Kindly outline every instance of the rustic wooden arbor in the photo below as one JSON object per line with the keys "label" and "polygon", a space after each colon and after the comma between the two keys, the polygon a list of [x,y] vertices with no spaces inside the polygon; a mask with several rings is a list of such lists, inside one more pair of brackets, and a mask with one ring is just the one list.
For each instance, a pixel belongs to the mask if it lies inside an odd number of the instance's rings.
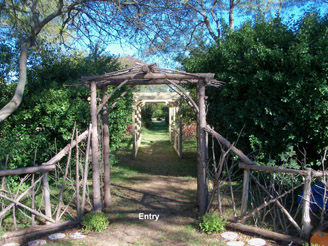
{"label": "rustic wooden arbor", "polygon": [[171,143],[173,143],[174,148],[181,159],[182,155],[182,120],[180,112],[181,101],[182,97],[178,93],[174,92],[143,93],[133,93],[133,109],[132,116],[133,138],[133,158],[136,158],[141,140],[141,110],[143,106],[147,103],[165,103],[169,109],[169,135]]}
{"label": "rustic wooden arbor", "polygon": [[[103,75],[83,78],[84,83],[91,87],[91,109],[92,123],[89,128],[78,136],[78,131],[74,126],[71,142],[48,161],[37,166],[4,170],[0,170],[1,186],[0,198],[6,200],[1,205],[0,219],[12,209],[14,222],[16,208],[20,207],[32,213],[30,217],[33,226],[36,216],[51,223],[43,229],[41,227],[6,233],[0,238],[0,242],[15,237],[25,237],[29,232],[31,236],[43,230],[56,230],[66,226],[78,224],[84,211],[87,193],[87,186],[90,139],[92,134],[93,191],[93,209],[97,211],[101,210],[100,184],[98,154],[98,139],[99,113],[103,113],[103,151],[105,188],[104,201],[107,208],[110,204],[110,187],[108,115],[118,102],[130,89],[139,84],[166,84],[189,103],[197,114],[198,124],[197,152],[198,156],[198,197],[199,209],[202,214],[209,209],[214,196],[218,195],[219,211],[220,209],[220,180],[226,182],[230,183],[231,200],[235,219],[241,223],[227,222],[227,226],[235,229],[263,235],[278,240],[303,244],[304,240],[299,238],[241,224],[251,217],[259,219],[262,211],[264,215],[262,221],[273,208],[275,217],[279,209],[284,217],[278,219],[285,229],[292,225],[303,238],[307,240],[311,234],[311,211],[310,207],[312,194],[311,181],[321,178],[326,185],[328,175],[327,171],[320,171],[309,168],[305,170],[299,170],[268,166],[259,166],[251,160],[242,152],[212,128],[206,124],[205,103],[205,86],[220,86],[219,82],[213,80],[213,74],[193,74],[172,70],[158,68],[156,64],[148,65],[138,63],[135,67]],[[274,179],[262,183],[259,178],[252,174],[252,170],[266,172],[286,174],[304,176],[303,183],[297,185],[287,189],[272,190],[267,187],[273,187],[278,184]],[[238,163],[229,166],[225,159],[230,150],[238,157],[239,168],[244,169],[240,217],[237,216],[234,192],[231,182],[231,171]],[[66,169],[60,168],[63,178],[59,198],[56,195],[56,219],[53,220],[52,205],[50,201],[49,172],[58,172],[59,162],[67,155]],[[64,204],[62,199],[64,190],[68,187],[64,183],[71,183],[69,190],[75,185],[76,211],[76,221],[59,222],[61,217],[66,211],[74,198],[74,194],[68,203]],[[11,192],[9,187],[8,192],[4,189],[5,177],[11,175],[21,175],[26,174],[21,180],[20,185],[32,174],[31,181],[31,186],[19,194]],[[210,197],[207,195],[206,170],[210,176],[210,171],[206,168],[207,134],[212,137],[212,164],[214,168],[215,179]],[[284,206],[288,200],[288,194],[293,201],[295,197],[294,191],[303,185],[304,193],[302,197],[302,219],[299,223],[297,218],[298,210],[292,217],[291,213],[294,203],[288,211]],[[197,83],[197,105],[179,85],[185,83]],[[76,160],[75,182],[65,182],[68,173],[73,148],[75,148]],[[79,156],[79,143],[88,138],[85,151],[81,151],[85,154],[84,174],[80,177],[79,166],[82,168]],[[124,85],[130,86],[119,96],[109,108],[107,104],[109,98]],[[43,195],[39,206],[35,206],[34,198],[38,189],[33,189],[43,181],[42,191]],[[219,143],[222,151],[219,161],[215,162],[214,139]],[[97,106],[97,87],[103,90],[103,101]],[[31,208],[23,203],[23,196],[29,196],[31,190]],[[249,203],[247,199],[256,197],[260,194],[260,204]],[[108,96],[106,87],[110,85],[118,85]],[[83,180],[82,199],[81,203],[79,193],[80,180]],[[320,224],[325,222],[325,210],[321,210]],[[34,179],[34,175],[37,171],[42,173],[39,177]],[[222,180],[224,168],[227,178]],[[252,205],[252,210],[248,212],[247,205]],[[4,163],[6,168],[8,160],[8,155]],[[256,190],[257,194],[252,196],[252,190]],[[55,178],[61,176],[55,174]],[[280,183],[280,179],[276,180]]]}
{"label": "rustic wooden arbor", "polygon": [[[199,210],[201,214],[205,213],[208,202],[208,190],[206,178],[206,155],[207,151],[205,126],[206,128],[206,116],[205,87],[208,85],[217,86],[221,84],[213,79],[215,74],[207,73],[188,73],[175,70],[160,68],[155,64],[150,65],[137,63],[134,67],[131,68],[96,76],[82,77],[82,82],[90,87],[91,91],[91,110],[92,132],[92,153],[93,175],[93,188],[94,210],[97,211],[101,210],[101,200],[100,193],[98,151],[98,135],[97,130],[98,122],[97,115],[102,109],[103,117],[103,144],[104,176],[105,192],[104,196],[105,206],[109,206],[110,202],[109,149],[108,113],[114,108],[117,101],[121,98],[132,88],[137,85],[166,84],[179,95],[184,98],[193,109],[197,115],[198,130],[197,145],[198,162],[197,165],[197,189]],[[197,84],[197,103],[190,97],[180,85],[183,84]],[[119,89],[125,85],[129,85],[128,89],[122,93],[109,108],[107,104],[110,97]],[[101,104],[97,106],[97,88],[102,89],[103,95]],[[107,92],[107,86],[114,86],[118,86],[108,95]]]}

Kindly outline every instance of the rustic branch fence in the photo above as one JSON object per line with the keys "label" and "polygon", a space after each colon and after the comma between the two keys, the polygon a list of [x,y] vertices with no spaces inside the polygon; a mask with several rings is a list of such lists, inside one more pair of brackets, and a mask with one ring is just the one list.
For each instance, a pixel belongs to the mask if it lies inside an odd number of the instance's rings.
{"label": "rustic branch fence", "polygon": [[[314,201],[311,186],[314,180],[320,180],[321,183],[327,184],[327,171],[317,171],[307,167],[306,171],[280,167],[264,166],[257,165],[231,143],[209,126],[207,126],[203,129],[212,136],[212,156],[208,159],[207,168],[209,177],[213,182],[213,188],[211,193],[207,210],[209,210],[213,204],[214,198],[216,196],[217,207],[221,215],[224,213],[222,208],[223,200],[227,195],[227,191],[230,195],[227,204],[233,211],[233,221],[239,223],[239,230],[246,222],[259,226],[265,226],[269,224],[274,231],[280,231],[287,235],[297,235],[307,240],[310,237],[312,229],[319,229],[314,227],[314,223],[322,227],[327,219],[327,212],[325,209],[327,202],[326,194],[327,186],[326,184],[324,188],[324,203],[319,213],[315,213],[311,209],[311,205]],[[231,151],[241,160],[240,164],[236,159],[228,163],[228,156]],[[215,149],[215,142],[220,146],[221,154],[219,160],[216,160]],[[282,234],[275,238],[279,240],[283,240],[287,238]],[[236,186],[238,180],[243,180],[242,186]],[[302,202],[298,204],[297,199]],[[242,174],[239,170],[244,170]],[[236,198],[241,197],[241,201]],[[240,205],[240,210],[236,208]],[[222,189],[225,184],[227,187]]]}
{"label": "rustic branch fence", "polygon": [[[0,213],[0,227],[5,226],[5,218],[12,216],[12,223],[15,230],[19,229],[18,222],[25,225],[31,225],[32,228],[23,229],[18,231],[7,232],[0,237],[3,240],[14,237],[25,237],[27,232],[40,232],[41,230],[37,225],[46,224],[42,230],[52,230],[68,225],[77,224],[80,220],[85,211],[85,204],[89,205],[91,211],[92,205],[89,197],[88,186],[89,159],[91,130],[91,124],[88,130],[78,136],[78,130],[74,128],[70,142],[67,146],[48,161],[39,166],[11,169],[6,169],[9,157],[6,157],[4,167],[0,172],[1,180],[0,201],[2,209]],[[14,191],[7,181],[7,177],[11,175],[16,175],[19,180],[19,184]],[[85,139],[88,144],[82,144]],[[72,151],[75,150],[75,158]],[[62,160],[67,163],[61,164]]]}

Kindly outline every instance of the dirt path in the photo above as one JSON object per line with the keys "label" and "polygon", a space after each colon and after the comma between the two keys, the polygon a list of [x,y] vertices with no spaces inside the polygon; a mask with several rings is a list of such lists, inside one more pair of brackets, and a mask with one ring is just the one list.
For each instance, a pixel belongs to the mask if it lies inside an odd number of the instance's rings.
{"label": "dirt path", "polygon": [[[179,159],[173,148],[169,143],[167,131],[163,124],[157,122],[152,129],[144,132],[142,143],[136,160],[131,160],[131,150],[128,142],[126,148],[122,148],[118,153],[120,164],[114,167],[112,173],[112,207],[108,212],[111,225],[103,233],[89,233],[85,239],[59,242],[50,245],[83,245],[94,246],[117,245],[225,245],[220,235],[200,233],[197,228],[198,223],[196,202],[196,154],[195,143],[186,143],[183,159]],[[159,216],[158,220],[154,219],[140,219],[146,215]],[[252,237],[241,234],[242,241],[246,241]],[[269,241],[267,245],[277,245]]]}

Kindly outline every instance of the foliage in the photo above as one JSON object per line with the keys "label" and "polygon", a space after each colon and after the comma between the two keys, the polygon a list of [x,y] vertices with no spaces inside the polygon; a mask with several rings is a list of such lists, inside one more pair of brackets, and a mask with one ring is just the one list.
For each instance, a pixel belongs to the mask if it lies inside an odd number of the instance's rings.
{"label": "foliage", "polygon": [[184,125],[182,129],[183,140],[184,139],[189,140],[196,139],[197,133],[197,124],[194,122],[188,125]]}
{"label": "foliage", "polygon": [[[65,84],[69,84],[77,82],[82,76],[100,74],[119,69],[119,65],[116,61],[116,59],[108,54],[97,54],[93,53],[89,55],[76,52],[70,55],[65,55],[58,51],[53,49],[44,47],[43,49],[32,51],[35,52],[31,57],[28,72],[28,82],[26,88],[26,92],[21,107],[9,118],[4,122],[1,123],[0,134],[1,143],[0,148],[0,160],[2,160],[6,154],[9,154],[9,161],[8,168],[24,167],[33,165],[33,159],[35,151],[37,150],[37,155],[36,164],[40,164],[50,158],[55,153],[56,149],[59,150],[65,146],[70,138],[74,123],[75,122],[78,129],[81,132],[88,128],[90,120],[90,106],[87,99],[90,95],[89,89],[79,86],[65,86]],[[117,148],[131,115],[131,110],[130,106],[132,101],[131,96],[126,96],[120,100],[116,107],[109,115],[110,121],[110,141],[112,150]],[[16,87],[16,83],[8,83],[0,80],[0,107],[7,103]],[[112,103],[116,98],[125,88],[121,88],[108,103]],[[15,148],[11,147],[15,142]],[[113,89],[109,87],[109,92]]]}
{"label": "foliage", "polygon": [[90,232],[94,231],[96,232],[100,232],[107,228],[107,227],[109,224],[108,216],[105,213],[101,212],[91,212],[83,216],[81,224],[83,225],[83,231],[87,233]]}
{"label": "foliage", "polygon": [[245,153],[255,152],[265,163],[269,159],[274,159],[279,166],[283,161],[279,159],[292,148],[296,150],[307,151],[307,161],[314,163],[319,157],[318,152],[328,146],[328,85],[327,81],[328,55],[328,19],[314,14],[307,14],[294,25],[285,25],[278,17],[269,22],[262,20],[253,25],[246,23],[238,30],[227,35],[208,50],[201,56],[191,53],[190,58],[184,60],[184,66],[188,72],[214,72],[217,79],[227,82],[219,89],[212,88],[207,90],[209,108],[207,121],[233,142],[238,137],[242,128],[238,145]]}
{"label": "foliage", "polygon": [[168,108],[165,104],[157,103],[155,105],[154,103],[154,108],[153,117],[165,119],[164,118],[167,116],[168,116],[169,110],[168,112]]}
{"label": "foliage", "polygon": [[141,118],[143,123],[146,128],[149,128],[151,126],[153,113],[154,113],[154,105],[149,103],[148,103],[142,108],[141,113]]}
{"label": "foliage", "polygon": [[220,215],[216,212],[212,212],[214,213],[206,213],[201,219],[201,223],[200,221],[199,226],[201,231],[209,233],[214,232],[222,232],[225,228],[225,226],[226,222],[224,218],[220,217]]}

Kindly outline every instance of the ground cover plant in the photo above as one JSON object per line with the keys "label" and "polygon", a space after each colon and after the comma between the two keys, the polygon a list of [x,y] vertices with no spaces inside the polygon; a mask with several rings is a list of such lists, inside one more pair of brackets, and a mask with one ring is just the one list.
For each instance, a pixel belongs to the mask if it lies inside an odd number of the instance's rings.
{"label": "ground cover plant", "polygon": [[109,224],[108,216],[105,214],[101,212],[99,213],[100,212],[94,213],[96,212],[91,212],[83,216],[81,223],[83,227],[83,231],[87,233],[90,232],[94,231],[95,232],[100,232],[107,228],[107,227]]}
{"label": "ground cover plant", "polygon": [[201,231],[209,233],[214,232],[220,232],[224,231],[225,227],[225,219],[221,217],[219,213],[215,212],[211,212],[213,213],[208,213],[203,216],[202,215],[201,221],[199,224],[200,229]]}

